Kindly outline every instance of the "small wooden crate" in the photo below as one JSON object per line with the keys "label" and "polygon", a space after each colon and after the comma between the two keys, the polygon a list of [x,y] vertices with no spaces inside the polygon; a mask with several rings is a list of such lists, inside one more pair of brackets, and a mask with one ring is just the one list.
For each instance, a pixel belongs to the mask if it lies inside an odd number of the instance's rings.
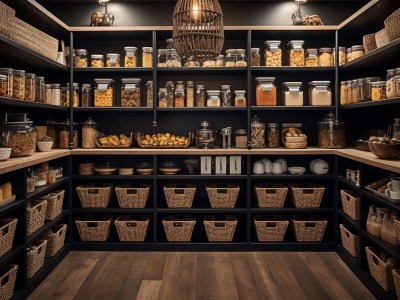
{"label": "small wooden crate", "polygon": [[3,300],[8,300],[13,298],[18,268],[18,265],[6,265],[0,269],[0,299]]}
{"label": "small wooden crate", "polygon": [[349,190],[341,190],[340,192],[343,211],[348,215],[354,220],[359,220],[360,210],[360,199],[359,195],[355,191]]}
{"label": "small wooden crate", "polygon": [[345,249],[349,252],[351,256],[355,257],[360,257],[360,237],[357,235],[352,234],[344,224],[340,224],[340,229],[342,244]]}
{"label": "small wooden crate", "polygon": [[368,34],[363,36],[363,45],[366,53],[370,52],[376,49],[377,47],[375,38],[375,34]]}
{"label": "small wooden crate", "polygon": [[292,218],[292,224],[293,230],[295,237],[298,242],[321,242],[323,238],[324,234],[328,221],[322,218],[314,216],[307,218],[298,218],[296,217]]}
{"label": "small wooden crate", "polygon": [[368,264],[371,274],[381,287],[387,292],[394,292],[394,282],[392,272],[394,268],[392,264],[386,262],[381,258],[377,249],[372,247],[366,247],[366,252],[367,256]]}
{"label": "small wooden crate", "polygon": [[1,219],[0,222],[0,257],[2,256],[10,250],[12,249],[12,247],[15,235],[18,219]]}
{"label": "small wooden crate", "polygon": [[392,272],[394,283],[394,285],[396,293],[397,299],[400,299],[400,270],[398,269],[394,269]]}
{"label": "small wooden crate", "polygon": [[208,240],[211,242],[232,242],[233,238],[237,224],[237,218],[234,216],[221,216],[223,217],[215,216],[207,216],[203,221],[207,236]]}
{"label": "small wooden crate", "polygon": [[146,216],[123,216],[118,218],[114,221],[116,227],[119,238],[121,242],[143,242],[147,234],[150,217]]}
{"label": "small wooden crate", "polygon": [[27,258],[27,273],[26,275],[28,279],[32,278],[43,266],[45,258],[47,244],[47,240],[37,240],[31,245],[37,249],[27,252],[26,256]]}
{"label": "small wooden crate", "polygon": [[255,190],[256,198],[259,208],[283,208],[285,200],[287,195],[288,189],[287,187],[281,184],[258,184],[254,186]]}
{"label": "small wooden crate", "polygon": [[215,184],[206,186],[206,191],[212,208],[233,208],[235,207],[240,190],[240,186],[233,184]]}
{"label": "small wooden crate", "polygon": [[104,242],[107,240],[111,230],[111,225],[112,219],[103,217],[91,217],[89,218],[85,218],[83,219],[79,218],[75,220],[76,225],[81,239],[83,241],[91,241]]}
{"label": "small wooden crate", "polygon": [[383,29],[379,31],[375,34],[375,38],[376,42],[378,48],[382,47],[389,43],[389,38],[388,36],[385,28],[383,28]]}
{"label": "small wooden crate", "polygon": [[257,234],[258,240],[261,242],[283,242],[289,223],[287,219],[281,216],[254,216],[254,222]]}
{"label": "small wooden crate", "polygon": [[316,184],[293,184],[289,186],[291,193],[291,197],[292,201],[296,208],[319,208],[325,191],[325,189],[323,186]]}
{"label": "small wooden crate", "polygon": [[80,199],[83,208],[106,208],[111,200],[113,186],[109,184],[86,184],[77,187],[76,190]]}
{"label": "small wooden crate", "polygon": [[53,220],[57,217],[62,213],[62,210],[65,192],[64,190],[58,190],[53,192],[41,198],[47,200],[46,219],[47,220]]}
{"label": "small wooden crate", "polygon": [[43,237],[47,240],[46,257],[52,257],[57,254],[60,249],[64,246],[67,228],[67,224],[58,224],[60,225],[56,225],[53,229],[48,231]]}
{"label": "small wooden crate", "polygon": [[400,8],[397,9],[397,10],[393,12],[390,16],[385,19],[384,23],[387,34],[390,42],[400,37]]}
{"label": "small wooden crate", "polygon": [[116,187],[115,190],[120,208],[145,208],[149,197],[150,185],[142,184],[127,184]]}
{"label": "small wooden crate", "polygon": [[168,242],[190,242],[195,224],[197,219],[184,216],[171,216],[166,218],[162,221]]}
{"label": "small wooden crate", "polygon": [[192,184],[178,185],[168,185],[163,188],[168,208],[188,208],[192,207],[193,201],[196,191],[196,186]]}
{"label": "small wooden crate", "polygon": [[31,235],[33,233],[43,226],[45,221],[47,206],[47,200],[43,199],[38,199],[40,200],[36,200],[28,202],[26,209],[27,213],[27,236]]}

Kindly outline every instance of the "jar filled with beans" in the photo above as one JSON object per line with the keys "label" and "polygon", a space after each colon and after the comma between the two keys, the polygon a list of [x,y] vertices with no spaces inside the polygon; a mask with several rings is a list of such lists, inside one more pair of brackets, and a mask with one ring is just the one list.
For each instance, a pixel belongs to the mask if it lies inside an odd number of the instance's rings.
{"label": "jar filled with beans", "polygon": [[135,78],[125,78],[121,79],[122,83],[121,94],[121,106],[124,107],[139,107],[141,104],[141,79]]}

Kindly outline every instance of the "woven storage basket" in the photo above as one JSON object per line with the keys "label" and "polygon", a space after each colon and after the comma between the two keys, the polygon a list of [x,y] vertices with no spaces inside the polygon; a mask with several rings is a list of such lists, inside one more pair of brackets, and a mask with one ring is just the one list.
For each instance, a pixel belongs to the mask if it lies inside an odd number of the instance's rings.
{"label": "woven storage basket", "polygon": [[112,222],[111,218],[106,218],[100,217],[98,218],[93,217],[89,218],[82,219],[78,218],[75,221],[80,237],[81,241],[94,241],[103,242],[107,240],[110,233],[111,227],[111,222]]}
{"label": "woven storage basket", "polygon": [[394,292],[394,284],[392,272],[394,268],[392,264],[384,262],[378,254],[377,248],[370,247],[366,247],[366,252],[367,256],[368,264],[371,274],[374,278],[385,291],[390,292]]}
{"label": "woven storage basket", "polygon": [[0,220],[0,257],[10,250],[12,249],[12,247],[16,230],[18,219],[4,219]]}
{"label": "woven storage basket", "polygon": [[220,184],[222,185],[213,184],[206,187],[207,194],[212,208],[234,208],[239,194],[240,188],[238,185],[230,184]]}
{"label": "woven storage basket", "polygon": [[35,200],[28,203],[26,208],[27,214],[27,236],[31,235],[33,233],[44,225],[47,207],[47,200],[41,199],[37,200]]}
{"label": "woven storage basket", "polygon": [[166,218],[162,221],[168,242],[190,242],[195,224],[196,224],[196,219],[184,216],[171,216]]}
{"label": "woven storage basket", "polygon": [[26,275],[28,279],[32,278],[43,266],[45,258],[47,244],[47,240],[37,240],[31,245],[37,248],[33,250],[26,254],[27,264],[27,273]]}
{"label": "woven storage basket", "polygon": [[62,213],[62,210],[65,192],[64,190],[58,190],[53,192],[41,198],[47,200],[46,219],[47,220],[53,220],[57,217]]}
{"label": "woven storage basket", "polygon": [[233,216],[224,216],[220,217],[212,216],[207,216],[203,221],[207,236],[207,237],[210,242],[232,242],[233,238],[237,224],[237,218]]}
{"label": "woven storage basket", "polygon": [[116,187],[115,190],[120,208],[145,208],[149,197],[150,185],[142,184],[127,184]]}
{"label": "woven storage basket", "polygon": [[0,0],[0,34],[1,34],[9,38],[11,37],[11,29],[13,21],[15,17],[15,10],[11,8],[2,2]]}
{"label": "woven storage basket", "polygon": [[293,184],[289,186],[291,193],[291,197],[292,201],[296,208],[317,208],[320,206],[325,190],[323,186],[316,184]]}
{"label": "woven storage basket", "polygon": [[346,227],[344,224],[340,224],[340,229],[342,244],[345,249],[349,252],[351,256],[356,257],[360,257],[360,237],[357,235],[352,234]]}
{"label": "woven storage basket", "polygon": [[196,186],[192,184],[185,185],[168,185],[163,188],[168,208],[188,208],[192,207],[193,201],[196,191]]}
{"label": "woven storage basket", "polygon": [[395,230],[398,240],[399,244],[400,244],[400,220],[395,220],[394,226]]}
{"label": "woven storage basket", "polygon": [[254,222],[257,234],[258,240],[261,242],[279,242],[283,241],[289,224],[289,222],[286,218],[279,216],[254,216]]}
{"label": "woven storage basket", "polygon": [[309,217],[311,218],[292,218],[292,222],[293,230],[295,237],[298,242],[321,242],[323,238],[324,234],[328,221],[322,218],[314,216]]}
{"label": "woven storage basket", "polygon": [[370,52],[376,49],[377,47],[375,38],[375,34],[368,34],[363,36],[363,45],[366,53]]}
{"label": "woven storage basket", "polygon": [[359,195],[355,191],[349,190],[341,190],[340,192],[343,211],[348,215],[354,220],[359,220],[360,210],[360,199]]}
{"label": "woven storage basket", "polygon": [[384,28],[376,33],[375,36],[376,44],[378,48],[381,47],[382,47],[389,43],[389,37],[388,37],[386,29]]}
{"label": "woven storage basket", "polygon": [[385,19],[384,23],[387,34],[390,42],[400,37],[400,8],[394,12],[387,18]]}
{"label": "woven storage basket", "polygon": [[398,269],[394,269],[392,272],[394,283],[394,285],[396,293],[397,299],[400,299],[400,270]]}
{"label": "woven storage basket", "polygon": [[43,237],[47,240],[46,257],[51,257],[57,254],[58,251],[64,246],[67,228],[67,224],[60,224],[56,226],[53,229],[48,231]]}
{"label": "woven storage basket", "polygon": [[84,184],[84,185],[77,187],[76,190],[80,199],[83,208],[106,208],[111,200],[112,192],[112,185],[108,184]]}
{"label": "woven storage basket", "polygon": [[118,233],[119,239],[122,242],[143,242],[147,234],[149,222],[150,217],[144,216],[126,216],[122,217],[118,217],[115,221],[115,225]]}
{"label": "woven storage basket", "polygon": [[288,190],[286,186],[279,184],[260,184],[254,186],[255,190],[256,198],[259,208],[283,208],[284,204]]}
{"label": "woven storage basket", "polygon": [[12,298],[13,298],[15,284],[17,275],[18,265],[6,265],[0,269],[0,299],[3,300],[8,300]]}

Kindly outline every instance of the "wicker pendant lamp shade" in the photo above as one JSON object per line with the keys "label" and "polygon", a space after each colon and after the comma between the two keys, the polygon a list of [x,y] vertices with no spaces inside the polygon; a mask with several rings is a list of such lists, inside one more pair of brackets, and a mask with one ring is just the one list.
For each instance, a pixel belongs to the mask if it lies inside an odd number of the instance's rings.
{"label": "wicker pendant lamp shade", "polygon": [[174,46],[177,52],[181,57],[188,58],[192,58],[196,60],[201,61],[214,58],[220,54],[223,48],[224,40],[223,14],[218,0],[179,0],[175,8],[173,16],[173,34]]}

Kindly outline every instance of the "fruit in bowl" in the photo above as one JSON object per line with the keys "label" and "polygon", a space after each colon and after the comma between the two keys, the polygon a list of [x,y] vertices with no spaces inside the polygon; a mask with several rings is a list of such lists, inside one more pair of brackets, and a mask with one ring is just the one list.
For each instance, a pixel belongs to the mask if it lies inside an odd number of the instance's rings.
{"label": "fruit in bowl", "polygon": [[47,152],[51,151],[53,145],[53,141],[51,137],[47,136],[43,136],[42,138],[37,141],[37,146],[40,152]]}
{"label": "fruit in bowl", "polygon": [[377,138],[373,137],[372,136],[369,140],[369,147],[372,153],[376,155],[378,157],[384,159],[395,159],[400,158],[400,140],[396,139],[391,139],[384,137]]}

